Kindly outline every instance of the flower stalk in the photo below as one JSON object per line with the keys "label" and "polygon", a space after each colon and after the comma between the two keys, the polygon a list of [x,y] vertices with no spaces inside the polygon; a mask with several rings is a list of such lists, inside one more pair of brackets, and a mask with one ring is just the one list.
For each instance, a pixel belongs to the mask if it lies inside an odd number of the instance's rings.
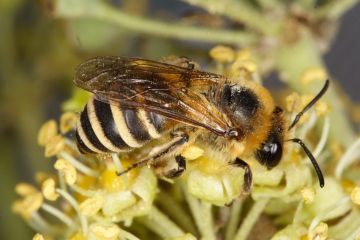
{"label": "flower stalk", "polygon": [[52,15],[59,18],[73,19],[80,18],[92,18],[118,25],[123,28],[140,33],[153,35],[161,37],[169,37],[182,40],[190,40],[214,43],[220,42],[230,44],[250,44],[255,40],[255,36],[251,33],[239,31],[225,30],[220,30],[202,27],[195,27],[172,23],[167,23],[151,19],[128,14],[107,4],[103,1],[97,0],[80,0],[76,1],[66,0],[56,0],[54,3]]}

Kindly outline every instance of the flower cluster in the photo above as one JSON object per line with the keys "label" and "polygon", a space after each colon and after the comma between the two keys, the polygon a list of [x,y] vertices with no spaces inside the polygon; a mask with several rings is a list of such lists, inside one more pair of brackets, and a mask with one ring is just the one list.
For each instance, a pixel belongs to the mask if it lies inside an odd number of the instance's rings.
{"label": "flower cluster", "polygon": [[[360,235],[360,188],[355,181],[341,179],[345,170],[359,155],[358,147],[360,140],[356,141],[345,153],[328,142],[330,123],[327,113],[331,108],[324,102],[320,101],[303,119],[291,133],[307,141],[319,163],[324,166],[329,162],[337,162],[335,175],[326,174],[326,186],[322,190],[318,185],[309,161],[298,148],[290,144],[286,145],[285,155],[278,167],[268,171],[254,159],[246,159],[253,172],[253,186],[249,196],[242,195],[243,170],[231,167],[219,159],[205,158],[202,146],[193,144],[183,150],[182,155],[188,160],[187,171],[178,181],[158,181],[152,169],[147,167],[139,168],[120,176],[115,175],[138,159],[132,159],[126,154],[117,154],[86,156],[79,153],[72,136],[78,116],[70,112],[64,113],[61,117],[59,125],[53,120],[46,122],[39,131],[38,143],[45,148],[45,156],[55,160],[54,167],[57,171],[57,175],[41,173],[35,175],[38,187],[25,183],[17,184],[15,191],[22,198],[14,203],[13,210],[24,218],[39,234],[34,235],[34,239],[153,239],[155,234],[165,239],[192,240],[198,238],[214,240],[219,238],[229,240],[249,239],[257,234],[263,239],[271,237],[275,240],[286,239],[354,239]],[[210,55],[217,63],[218,70],[232,77],[237,77],[260,82],[259,71],[255,59],[250,50],[244,49],[237,52],[229,47],[219,46],[211,50]],[[287,112],[295,113],[302,109],[313,96],[303,96],[293,93],[286,98]],[[303,84],[323,78],[324,70],[315,67],[305,72],[299,84]],[[314,132],[317,122],[321,130],[318,138]],[[325,168],[327,174],[335,169]],[[289,113],[289,120],[294,116]]]}
{"label": "flower cluster", "polygon": [[57,123],[53,120],[46,122],[39,131],[38,143],[45,147],[45,156],[56,159],[54,167],[58,172],[57,176],[42,174],[37,174],[37,179],[40,189],[26,183],[21,183],[16,186],[16,192],[23,198],[14,203],[13,208],[15,212],[20,214],[33,228],[46,236],[61,236],[70,239],[119,239],[119,237],[131,239],[138,239],[115,224],[121,222],[126,226],[130,225],[134,217],[149,214],[157,188],[157,180],[153,172],[148,168],[138,169],[130,172],[123,176],[119,177],[115,173],[128,165],[131,159],[119,159],[118,155],[106,156],[99,156],[98,158],[86,157],[79,153],[73,140],[66,135],[73,130],[78,117],[73,113],[66,113],[61,116],[59,134]]}

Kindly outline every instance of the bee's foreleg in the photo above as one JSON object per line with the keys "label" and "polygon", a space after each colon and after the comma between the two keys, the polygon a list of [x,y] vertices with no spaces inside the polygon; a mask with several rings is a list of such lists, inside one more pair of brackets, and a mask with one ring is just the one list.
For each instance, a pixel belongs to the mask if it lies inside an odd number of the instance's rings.
{"label": "bee's foreleg", "polygon": [[244,175],[244,179],[243,190],[245,194],[249,192],[251,188],[252,182],[252,173],[250,167],[246,162],[239,158],[236,158],[231,164],[236,166],[239,167],[243,168],[245,171]]}
{"label": "bee's foreleg", "polygon": [[[160,146],[155,147],[149,154],[149,156],[135,163],[123,171],[116,174],[119,176],[126,173],[135,168],[143,166],[149,164],[155,168],[164,166],[162,165],[168,166],[165,160],[169,158],[173,154],[188,142],[189,138],[188,134],[183,132],[178,131],[171,134],[172,138],[171,141],[164,144]],[[172,173],[174,176],[179,175],[184,171],[186,167],[185,163],[185,159],[180,159],[182,158],[180,155],[175,157],[176,164],[177,166],[168,171],[174,171],[170,173],[170,177]],[[165,176],[167,174],[161,174]]]}

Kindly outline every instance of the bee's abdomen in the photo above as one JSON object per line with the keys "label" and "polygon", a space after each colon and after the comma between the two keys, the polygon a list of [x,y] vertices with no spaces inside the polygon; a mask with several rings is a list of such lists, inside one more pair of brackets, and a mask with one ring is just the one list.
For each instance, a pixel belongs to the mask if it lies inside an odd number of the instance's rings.
{"label": "bee's abdomen", "polygon": [[76,136],[78,146],[80,151],[86,153],[104,153],[130,151],[134,148],[140,147],[150,140],[156,138],[160,138],[165,120],[162,116],[151,112],[147,112],[141,109],[132,109],[124,107],[117,103],[112,103],[108,104],[97,100],[93,98],[87,104],[81,114],[77,125]]}

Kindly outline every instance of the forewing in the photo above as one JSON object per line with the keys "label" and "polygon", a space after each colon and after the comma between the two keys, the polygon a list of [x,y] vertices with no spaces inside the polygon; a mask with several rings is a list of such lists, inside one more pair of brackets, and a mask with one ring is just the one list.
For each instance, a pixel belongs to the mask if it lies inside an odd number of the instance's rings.
{"label": "forewing", "polygon": [[226,133],[229,129],[229,124],[223,115],[217,109],[213,104],[209,102],[205,96],[211,86],[213,87],[219,85],[223,77],[215,74],[185,68],[160,62],[136,58],[130,58],[108,56],[104,57],[99,57],[86,61],[78,67],[75,78],[75,84],[80,87],[95,94],[99,100],[106,102],[110,100],[129,107],[138,107],[161,114],[172,119],[192,125],[205,128],[217,134],[222,135]]}

